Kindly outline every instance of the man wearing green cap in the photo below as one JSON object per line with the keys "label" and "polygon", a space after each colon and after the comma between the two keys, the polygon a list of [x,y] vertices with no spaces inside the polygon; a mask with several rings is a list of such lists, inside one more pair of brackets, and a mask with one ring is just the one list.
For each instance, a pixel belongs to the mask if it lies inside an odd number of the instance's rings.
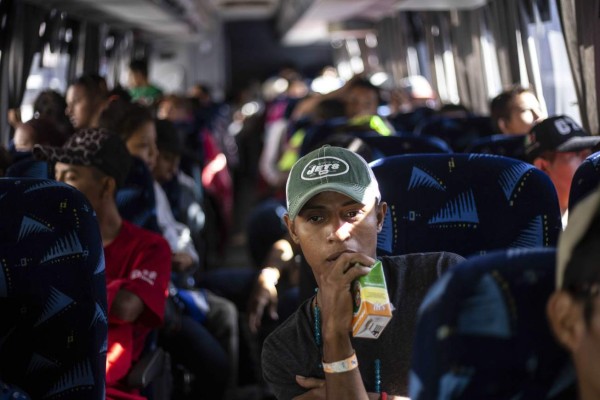
{"label": "man wearing green cap", "polygon": [[376,259],[377,233],[381,230],[388,204],[382,202],[377,182],[370,167],[360,156],[344,148],[324,146],[304,156],[292,168],[286,186],[288,213],[284,218],[292,240],[299,245],[318,283],[318,292],[265,340],[262,357],[264,376],[278,399],[315,399],[320,398],[375,399],[406,395],[413,333],[418,308],[429,287],[445,269],[463,259],[458,255],[446,253],[431,253],[379,258],[382,262],[389,296],[394,311],[390,321],[376,340],[355,338],[350,335],[353,313],[353,304],[350,288],[355,279],[368,274]]}
{"label": "man wearing green cap", "polygon": [[547,309],[548,320],[556,338],[570,353],[577,373],[578,395],[571,397],[583,400],[590,400],[600,398],[600,239],[600,190],[596,190],[584,199],[575,207],[565,231],[561,234],[557,248],[556,277],[556,290],[548,300]]}

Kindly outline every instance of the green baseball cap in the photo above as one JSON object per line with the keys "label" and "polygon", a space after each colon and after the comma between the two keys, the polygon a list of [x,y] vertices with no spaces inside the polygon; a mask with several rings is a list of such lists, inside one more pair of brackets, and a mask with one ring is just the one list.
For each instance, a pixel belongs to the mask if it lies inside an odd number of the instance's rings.
{"label": "green baseball cap", "polygon": [[588,283],[598,283],[598,247],[597,243],[588,241],[587,245],[581,246],[596,223],[596,228],[600,217],[600,187],[578,203],[570,213],[568,224],[564,232],[560,235],[557,247],[556,289],[566,289],[573,284]]}
{"label": "green baseball cap", "polygon": [[288,177],[286,188],[287,206],[289,218],[293,220],[309,200],[316,195],[325,191],[334,191],[348,196],[354,200],[363,204],[367,204],[372,201],[381,199],[377,181],[371,169],[365,160],[360,156],[347,149],[326,145],[309,153],[298,160],[293,166]]}

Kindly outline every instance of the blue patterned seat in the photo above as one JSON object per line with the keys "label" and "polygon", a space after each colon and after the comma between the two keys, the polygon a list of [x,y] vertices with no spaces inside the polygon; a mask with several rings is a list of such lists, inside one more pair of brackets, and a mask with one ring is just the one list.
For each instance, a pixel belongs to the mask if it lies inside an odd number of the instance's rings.
{"label": "blue patterned seat", "polygon": [[525,141],[526,135],[515,135],[499,134],[481,138],[472,143],[465,151],[466,153],[470,153],[493,154],[524,160]]}
{"label": "blue patterned seat", "polygon": [[546,302],[554,289],[555,265],[555,249],[540,249],[515,249],[495,252],[468,260],[452,268],[432,286],[420,307],[414,339],[409,388],[411,400],[506,399],[570,399],[575,389],[575,372],[570,362],[569,354],[555,341],[546,319]]}
{"label": "blue patterned seat", "polygon": [[569,203],[568,207],[572,211],[577,203],[589,194],[596,188],[597,188],[600,182],[600,152],[597,152],[585,158],[587,159],[579,166],[574,175],[571,186],[569,197]]}
{"label": "blue patterned seat", "polygon": [[153,177],[144,162],[140,159],[136,157],[132,157],[133,162],[123,187],[117,191],[116,200],[117,205],[120,215],[126,220],[140,227],[162,234],[157,222],[156,211],[156,203],[153,185]]}
{"label": "blue patterned seat", "polygon": [[480,138],[492,135],[494,131],[490,117],[476,117],[458,118],[436,117],[415,128],[414,135],[422,135],[435,136],[444,140],[451,148],[457,152],[462,152],[470,145]]}
{"label": "blue patterned seat", "polygon": [[475,154],[430,154],[393,156],[376,161],[371,164],[380,186],[382,197],[389,205],[382,232],[378,235],[378,254],[402,254],[429,251],[450,251],[465,256],[484,253],[491,250],[515,247],[536,247],[555,246],[561,228],[560,213],[555,189],[547,175],[529,164],[513,159],[499,156]]}
{"label": "blue patterned seat", "polygon": [[52,166],[47,161],[37,160],[33,158],[32,153],[20,152],[13,158],[13,162],[6,172],[6,177],[20,177],[29,178],[50,179],[54,178]]}
{"label": "blue patterned seat", "polygon": [[106,290],[103,249],[95,214],[82,194],[69,186],[50,180],[1,178],[0,184],[0,291],[0,381],[20,388],[34,399],[104,399],[104,381],[107,337]]}
{"label": "blue patterned seat", "polygon": [[440,138],[429,136],[417,136],[405,135],[383,136],[377,134],[360,137],[373,151],[374,159],[396,155],[422,153],[452,153],[451,148]]}

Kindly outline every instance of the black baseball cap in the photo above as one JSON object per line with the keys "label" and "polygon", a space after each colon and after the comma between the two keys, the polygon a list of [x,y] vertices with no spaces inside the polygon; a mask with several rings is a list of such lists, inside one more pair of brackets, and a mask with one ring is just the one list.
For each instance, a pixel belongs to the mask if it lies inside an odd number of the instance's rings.
{"label": "black baseball cap", "polygon": [[115,134],[105,129],[99,128],[82,129],[72,135],[65,143],[62,147],[57,147],[34,145],[33,152],[34,156],[38,159],[75,165],[88,166],[93,166],[115,179],[118,186],[121,187],[124,183],[132,163],[131,157],[123,141]]}
{"label": "black baseball cap", "polygon": [[531,161],[548,151],[557,152],[573,152],[587,149],[591,149],[600,143],[600,136],[591,136],[580,127],[572,118],[563,115],[551,117],[540,122],[532,127],[526,139],[525,156]]}

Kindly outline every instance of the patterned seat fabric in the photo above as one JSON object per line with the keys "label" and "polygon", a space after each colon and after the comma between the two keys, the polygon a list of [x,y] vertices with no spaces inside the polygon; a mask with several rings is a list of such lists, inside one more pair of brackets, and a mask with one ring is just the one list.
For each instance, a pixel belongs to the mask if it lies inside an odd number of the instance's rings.
{"label": "patterned seat fabric", "polygon": [[473,153],[492,154],[515,158],[521,160],[525,160],[525,156],[524,152],[525,148],[525,139],[527,135],[511,135],[499,134],[486,137],[477,140],[464,151],[467,153]]}
{"label": "patterned seat fabric", "polygon": [[153,177],[144,162],[140,159],[136,157],[132,157],[133,162],[125,182],[124,186],[117,191],[116,200],[117,205],[120,215],[126,220],[138,226],[152,231],[157,233],[161,233],[160,229],[157,222],[156,209],[156,203],[153,185]]}
{"label": "patterned seat fabric", "polygon": [[457,152],[461,152],[478,139],[493,134],[493,127],[490,117],[484,117],[451,118],[443,117],[436,117],[415,128],[414,135],[426,135],[439,137],[449,144],[450,147]]}
{"label": "patterned seat fabric", "polygon": [[597,188],[600,182],[600,152],[597,152],[585,158],[587,159],[579,166],[574,175],[570,189],[568,210],[573,210],[573,209],[577,203],[589,194],[596,188]]}
{"label": "patterned seat fabric", "polygon": [[410,379],[410,399],[415,400],[486,399],[548,399],[569,398],[566,394],[573,392],[575,384],[575,372],[571,365],[569,355],[554,339],[546,319],[546,303],[554,288],[555,250],[548,249],[515,249],[495,252],[468,260],[449,270],[429,291],[420,308],[414,342]]}
{"label": "patterned seat fabric", "polygon": [[0,182],[0,289],[0,381],[19,387],[34,399],[104,399],[106,350],[107,339],[106,290],[102,242],[94,212],[81,193],[64,184],[48,180],[2,178]]}
{"label": "patterned seat fabric", "polygon": [[466,257],[475,254],[481,254],[491,250],[518,247],[538,247],[555,246],[561,228],[560,213],[555,189],[547,175],[529,164],[513,159],[499,156],[475,154],[431,154],[393,156],[376,161],[371,164],[380,186],[382,198],[389,204],[382,231],[378,237],[378,254],[402,254],[429,251],[451,251]]}

